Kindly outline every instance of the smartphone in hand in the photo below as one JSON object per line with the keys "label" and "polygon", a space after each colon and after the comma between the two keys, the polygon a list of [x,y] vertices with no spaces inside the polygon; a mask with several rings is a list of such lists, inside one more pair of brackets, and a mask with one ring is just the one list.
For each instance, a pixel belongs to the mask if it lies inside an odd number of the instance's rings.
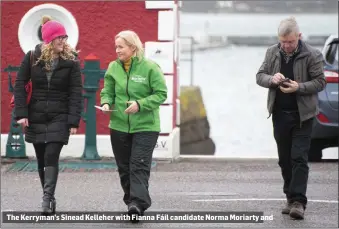
{"label": "smartphone in hand", "polygon": [[279,84],[279,86],[281,86],[285,88],[288,88],[288,86],[284,85],[285,82],[289,82],[292,81],[288,78],[286,78],[282,80]]}

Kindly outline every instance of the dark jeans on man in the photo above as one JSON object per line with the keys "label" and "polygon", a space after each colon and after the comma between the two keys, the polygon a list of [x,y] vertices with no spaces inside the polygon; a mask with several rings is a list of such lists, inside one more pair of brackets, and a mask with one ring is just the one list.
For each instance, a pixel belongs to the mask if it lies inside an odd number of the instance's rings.
{"label": "dark jeans on man", "polygon": [[140,132],[131,134],[117,131],[111,129],[110,132],[111,142],[114,155],[118,168],[120,179],[120,181],[124,194],[123,200],[126,205],[134,204],[141,208],[144,211],[151,206],[151,199],[148,191],[153,151],[158,140],[159,132]]}
{"label": "dark jeans on man", "polygon": [[277,144],[279,160],[278,163],[281,169],[282,175],[284,181],[283,190],[289,202],[298,201],[306,207],[307,203],[307,199],[306,195],[309,171],[308,162],[308,154],[310,147],[312,127],[313,125],[313,118],[306,120],[300,124],[299,112],[287,111],[279,111],[274,111],[272,121],[273,119],[274,137]]}

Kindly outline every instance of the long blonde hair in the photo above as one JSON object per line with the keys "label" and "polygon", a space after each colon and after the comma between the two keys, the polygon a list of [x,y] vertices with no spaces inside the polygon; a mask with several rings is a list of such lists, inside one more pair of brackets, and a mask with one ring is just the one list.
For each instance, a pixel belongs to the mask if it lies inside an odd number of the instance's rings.
{"label": "long blonde hair", "polygon": [[[49,43],[45,45],[41,45],[41,56],[40,56],[35,64],[37,64],[41,61],[43,61],[46,63],[45,64],[44,68],[48,71],[52,70],[51,69],[52,61],[54,58],[54,51],[52,42]],[[67,60],[75,60],[76,57],[79,52],[73,48],[66,42],[65,42],[63,51],[59,53],[59,55],[62,59]],[[53,19],[49,16],[43,16],[42,21],[42,25],[51,20]]]}
{"label": "long blonde hair", "polygon": [[143,44],[142,43],[138,35],[133,31],[129,30],[124,30],[126,31],[122,31],[115,36],[115,39],[119,38],[119,37],[125,40],[125,41],[128,46],[131,46],[136,48],[135,55],[138,57],[139,61],[143,58],[144,54]]}

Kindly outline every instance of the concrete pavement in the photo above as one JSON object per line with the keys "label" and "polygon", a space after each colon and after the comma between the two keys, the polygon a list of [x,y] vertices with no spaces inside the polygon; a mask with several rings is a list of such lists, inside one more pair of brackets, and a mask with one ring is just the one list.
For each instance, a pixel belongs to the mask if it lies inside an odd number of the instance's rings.
{"label": "concrete pavement", "polygon": [[[282,180],[276,160],[209,161],[211,162],[196,161],[192,162],[191,160],[174,163],[159,163],[153,170],[150,182],[150,188],[153,204],[149,211],[263,211],[265,215],[273,215],[273,220],[258,224],[182,224],[142,223],[138,225],[127,223],[101,224],[30,224],[2,224],[2,228],[13,227],[28,227],[49,228],[56,227],[87,228],[92,227],[96,228],[147,227],[251,227],[320,227],[338,227],[338,162],[330,162],[310,164],[310,171],[308,191],[309,204],[303,221],[290,220],[288,216],[279,213],[284,203],[282,191]],[[60,173],[56,194],[58,211],[125,211],[126,208],[122,201],[122,195],[117,172],[88,173],[84,172],[73,172],[71,173]],[[18,211],[38,211],[41,203],[41,190],[39,181],[36,173],[12,173],[6,172],[7,165],[2,165],[1,173],[2,177],[1,184],[1,211],[11,210]]]}

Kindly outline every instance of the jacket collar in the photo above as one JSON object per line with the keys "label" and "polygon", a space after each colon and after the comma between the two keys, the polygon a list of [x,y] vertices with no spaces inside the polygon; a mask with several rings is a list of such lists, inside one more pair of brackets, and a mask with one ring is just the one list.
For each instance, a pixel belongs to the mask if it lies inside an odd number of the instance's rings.
{"label": "jacket collar", "polygon": [[[135,64],[137,62],[139,62],[143,60],[145,58],[143,57],[139,60],[140,59],[136,56],[132,56],[134,57],[131,57],[131,66]],[[123,66],[123,63],[118,57],[117,62]]]}
{"label": "jacket collar", "polygon": [[284,51],[281,47],[281,45],[279,42],[278,47],[279,49],[281,54],[284,58],[284,59],[286,62],[287,63],[293,58],[300,53],[300,52],[302,45],[300,41],[299,39],[298,44],[296,48],[292,54],[289,54]]}
{"label": "jacket collar", "polygon": [[[296,59],[297,59],[310,55],[310,50],[309,52],[308,46],[304,41],[300,40],[299,41],[297,54],[298,53],[297,57],[296,55]],[[280,44],[277,44],[276,47],[276,56],[280,58],[280,54],[281,52],[280,48]]]}

